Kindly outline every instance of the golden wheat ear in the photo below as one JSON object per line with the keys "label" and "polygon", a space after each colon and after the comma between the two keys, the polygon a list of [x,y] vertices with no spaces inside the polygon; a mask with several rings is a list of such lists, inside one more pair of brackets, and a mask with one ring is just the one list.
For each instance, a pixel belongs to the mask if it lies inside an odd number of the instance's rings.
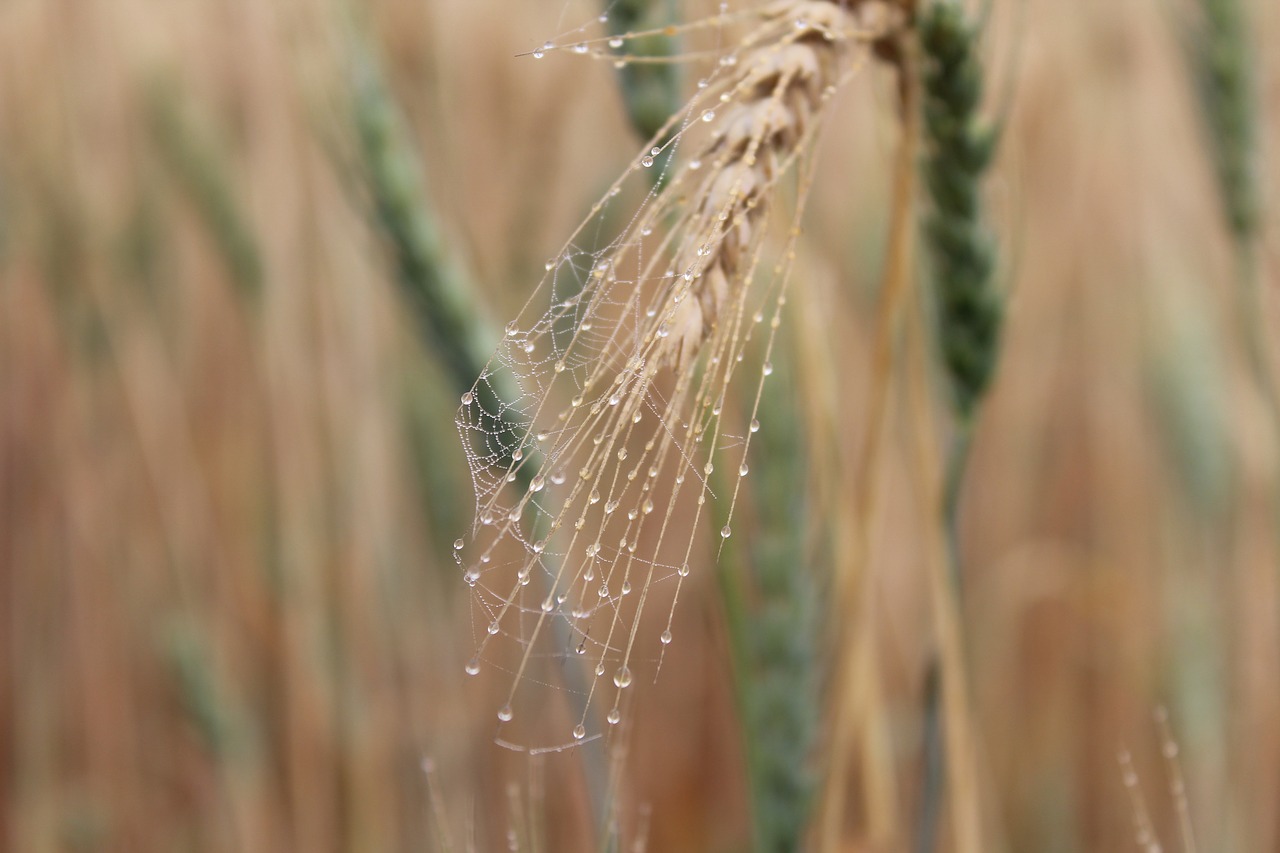
{"label": "golden wheat ear", "polygon": [[[473,475],[478,505],[471,535],[456,542],[456,558],[473,593],[476,650],[467,672],[479,673],[485,663],[509,673],[510,685],[498,716],[503,725],[514,721],[522,683],[557,679],[544,664],[584,657],[587,680],[565,739],[568,746],[587,737],[598,717],[616,725],[640,664],[658,663],[673,638],[672,614],[694,558],[695,539],[718,455],[729,454],[740,479],[756,423],[724,424],[725,403],[742,371],[757,401],[771,364],[746,360],[758,328],[765,330],[767,353],[779,320],[764,323],[764,303],[783,304],[789,263],[762,264],[773,206],[781,183],[811,146],[830,97],[863,64],[893,15],[863,16],[870,3],[846,4],[809,0],[774,3],[747,14],[717,17],[708,26],[747,22],[746,34],[726,47],[685,108],[662,128],[546,268],[548,273],[520,319],[507,326],[505,338],[474,388],[463,396],[457,422]],[[584,247],[629,178],[655,167],[664,152],[665,180],[648,193],[619,236],[600,250]],[[493,390],[501,382],[518,389],[518,397],[504,400]],[[720,536],[732,536],[729,511]]]}

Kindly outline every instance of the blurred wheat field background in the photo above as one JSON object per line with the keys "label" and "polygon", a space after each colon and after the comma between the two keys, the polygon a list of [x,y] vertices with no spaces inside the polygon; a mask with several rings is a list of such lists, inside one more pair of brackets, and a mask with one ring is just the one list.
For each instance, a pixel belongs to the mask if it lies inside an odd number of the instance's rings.
{"label": "blurred wheat field background", "polygon": [[[876,333],[902,124],[893,70],[873,62],[830,102],[773,361],[778,374],[724,552],[715,560],[720,520],[703,520],[659,679],[635,695],[623,737],[532,757],[493,743],[507,680],[465,674],[477,618],[452,547],[470,529],[475,495],[454,420],[465,387],[458,346],[484,362],[565,239],[642,150],[611,64],[557,50],[538,60],[527,54],[602,12],[586,0],[369,0],[363,3],[112,0],[11,0],[0,8],[0,848],[7,850],[599,850],[706,851],[769,849],[760,838],[761,782],[814,787],[805,849],[913,850],[922,802],[926,679],[941,639],[931,575],[939,546],[929,491],[949,428],[914,278],[892,364],[872,500],[858,503],[874,406]],[[1237,262],[1183,40],[1199,3],[995,0],[978,44],[988,76],[983,109],[1002,133],[984,192],[1006,301],[999,367],[976,427],[957,520],[965,582],[957,610],[966,680],[967,786],[946,792],[976,814],[979,847],[945,813],[939,850],[1137,850],[1142,812],[1165,850],[1202,850],[1261,851],[1280,848],[1280,529],[1276,508],[1280,432],[1256,383],[1244,319],[1260,320],[1263,363],[1273,364],[1280,253],[1274,144],[1280,119],[1280,6],[1242,1],[1255,79],[1258,309],[1237,309]],[[806,670],[781,722],[744,704],[738,644],[766,623],[735,624],[724,596],[736,573],[801,602]],[[789,753],[743,735],[796,725],[811,764],[788,777]],[[654,3],[671,22],[707,19],[718,3]],[[664,83],[689,96],[701,67],[692,59]],[[822,784],[836,762],[848,778],[833,812]],[[414,288],[435,275],[456,302],[433,303]],[[854,661],[855,679],[832,676],[838,641]],[[837,578],[859,570],[857,597],[839,597]],[[850,738],[833,759],[834,730]]]}

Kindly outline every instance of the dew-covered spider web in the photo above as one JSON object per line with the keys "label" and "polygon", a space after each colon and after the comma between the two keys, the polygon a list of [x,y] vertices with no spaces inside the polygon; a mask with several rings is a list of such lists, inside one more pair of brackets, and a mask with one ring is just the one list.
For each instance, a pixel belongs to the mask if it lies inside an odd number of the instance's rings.
{"label": "dew-covered spider web", "polygon": [[[846,8],[829,2],[784,2],[744,11],[728,11],[680,29],[711,34],[713,58],[685,108],[643,149],[546,267],[545,275],[472,389],[463,395],[457,421],[476,492],[475,519],[468,536],[455,542],[455,556],[470,589],[474,650],[467,672],[495,668],[509,680],[498,714],[500,742],[525,710],[546,703],[549,689],[572,692],[571,719],[562,736],[539,748],[560,748],[588,740],[622,720],[635,684],[653,678],[674,635],[673,615],[689,573],[697,569],[708,500],[728,502],[721,516],[731,520],[740,485],[747,474],[761,388],[772,370],[770,359],[794,259],[800,212],[812,181],[809,154],[828,98],[865,63],[875,31]],[[626,63],[628,42],[646,34],[594,35],[595,21],[530,53],[570,62],[573,55]],[[600,239],[606,221],[625,221],[617,235]],[[730,520],[711,540],[734,535]]]}

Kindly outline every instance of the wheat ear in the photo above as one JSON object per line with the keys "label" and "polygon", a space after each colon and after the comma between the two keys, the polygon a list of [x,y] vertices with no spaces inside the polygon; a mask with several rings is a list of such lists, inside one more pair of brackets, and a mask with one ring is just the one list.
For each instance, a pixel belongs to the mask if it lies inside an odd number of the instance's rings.
{"label": "wheat ear", "polygon": [[[860,4],[788,0],[748,14],[753,29],[702,83],[688,107],[657,132],[649,149],[608,192],[612,199],[629,175],[654,166],[667,144],[687,152],[618,239],[581,269],[573,248],[594,214],[547,266],[552,311],[514,322],[478,384],[464,395],[458,421],[477,488],[477,519],[470,541],[459,541],[457,559],[473,589],[482,626],[470,672],[492,653],[494,637],[517,640],[511,690],[498,719],[510,723],[518,685],[529,679],[539,639],[556,619],[567,623],[578,641],[575,651],[596,661],[587,706],[608,689],[601,680],[611,669],[613,690],[606,721],[616,724],[637,655],[637,633],[656,580],[675,579],[659,652],[671,641],[671,618],[695,543],[676,504],[693,491],[692,527],[696,529],[709,491],[708,479],[723,437],[720,414],[748,342],[765,316],[748,308],[750,285],[759,267],[768,212],[784,175],[808,149],[832,92],[855,70],[892,15],[868,24]],[[501,418],[515,431],[497,434],[477,404],[488,383],[505,377],[525,391]],[[766,285],[781,309],[789,264],[776,265]],[[745,426],[733,440],[744,476],[752,431]],[[523,491],[508,489],[527,464],[540,469]],[[585,738],[590,715],[585,711],[572,732],[576,741]],[[581,288],[564,297],[564,278],[582,277]],[[779,321],[777,311],[765,328],[770,343]],[[766,357],[758,382],[772,372]],[[535,572],[542,586],[529,589]],[[514,446],[509,462],[501,451]]]}

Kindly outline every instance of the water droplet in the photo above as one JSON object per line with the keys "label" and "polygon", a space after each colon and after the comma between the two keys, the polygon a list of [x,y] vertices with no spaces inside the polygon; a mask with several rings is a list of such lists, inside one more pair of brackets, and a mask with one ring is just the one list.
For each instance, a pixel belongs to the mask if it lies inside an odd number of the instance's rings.
{"label": "water droplet", "polygon": [[588,557],[594,557],[600,552],[600,545],[598,542],[587,546],[585,552]]}
{"label": "water droplet", "polygon": [[609,592],[608,588],[607,583],[602,583],[598,590],[598,597],[602,599],[609,597]]}
{"label": "water droplet", "polygon": [[702,165],[701,160],[695,158],[689,162],[688,167],[689,171],[696,171],[700,169]]}
{"label": "water droplet", "polygon": [[584,400],[583,395],[577,395],[572,398],[570,402],[572,407],[576,408],[581,406]]}
{"label": "water droplet", "polygon": [[739,476],[747,476],[749,469],[748,465],[744,462],[739,469]]}
{"label": "water droplet", "polygon": [[704,465],[704,474],[708,475],[712,474],[714,470],[714,463],[709,462]]}
{"label": "water droplet", "polygon": [[512,320],[505,328],[505,332],[508,337],[515,337],[518,333],[518,328],[516,323]]}
{"label": "water droplet", "polygon": [[540,49],[532,51],[532,55],[534,59],[539,59],[543,58],[545,52]]}
{"label": "water droplet", "polygon": [[617,509],[618,503],[616,500],[606,502],[604,509],[605,514],[611,514]]}
{"label": "water droplet", "polygon": [[557,471],[551,475],[550,480],[552,484],[557,485],[563,484],[566,480],[566,474],[562,471]]}
{"label": "water droplet", "polygon": [[601,677],[605,674],[605,667],[603,662],[599,662],[596,666],[594,670],[596,676]]}
{"label": "water droplet", "polygon": [[464,540],[461,538],[454,540],[453,546],[455,550],[461,550],[464,546]]}
{"label": "water droplet", "polygon": [[729,525],[725,525],[722,529],[720,533],[721,537],[726,539],[730,537],[732,533],[731,527]]}
{"label": "water droplet", "polygon": [[609,39],[608,44],[611,48],[616,49],[622,47],[624,40],[620,37],[614,37]]}
{"label": "water droplet", "polygon": [[660,641],[663,645],[667,645],[671,643],[672,639],[672,634],[670,630],[664,630],[660,636]]}
{"label": "water droplet", "polygon": [[753,321],[756,323],[761,323],[763,320],[763,312],[757,311],[753,316]]}
{"label": "water droplet", "polygon": [[541,608],[544,613],[550,613],[554,608],[554,601],[549,595],[542,603]]}
{"label": "water droplet", "polygon": [[641,236],[650,236],[653,232],[653,228],[650,226],[646,226],[641,229]]}
{"label": "water droplet", "polygon": [[499,720],[503,722],[510,722],[513,718],[513,711],[509,703],[499,710],[497,714]]}
{"label": "water droplet", "polygon": [[626,67],[626,63],[623,59],[618,59],[613,62],[613,67],[616,69],[621,69]]}
{"label": "water droplet", "polygon": [[577,740],[582,740],[586,735],[585,725],[579,724],[573,729],[573,737]]}
{"label": "water droplet", "polygon": [[481,514],[480,519],[482,525],[488,526],[494,524],[494,516],[490,511],[486,510]]}
{"label": "water droplet", "polygon": [[469,586],[473,586],[478,582],[479,576],[479,572],[473,568],[464,573],[464,580]]}
{"label": "water droplet", "polygon": [[629,595],[632,590],[632,584],[628,581],[624,581],[622,585],[621,590],[622,595]]}
{"label": "water droplet", "polygon": [[715,111],[708,109],[703,112],[701,117],[703,122],[710,122],[714,120],[715,116]]}
{"label": "water droplet", "polygon": [[499,630],[499,624],[497,620],[493,620],[495,621],[491,621],[487,628],[487,632],[491,635],[496,635]]}
{"label": "water droplet", "polygon": [[573,53],[578,54],[586,54],[588,51],[588,46],[584,43],[579,43],[574,45],[573,45],[571,49]]}
{"label": "water droplet", "polygon": [[690,572],[690,566],[686,563],[679,566],[678,573],[680,577],[687,577]]}
{"label": "water droplet", "polygon": [[654,157],[646,155],[641,160],[641,164],[646,168],[652,167],[654,164]]}
{"label": "water droplet", "polygon": [[632,674],[628,667],[624,665],[617,670],[613,679],[615,684],[619,688],[627,688],[632,682]]}
{"label": "water droplet", "polygon": [[762,374],[767,377],[773,373],[773,367],[771,362],[765,362],[762,367]]}
{"label": "water droplet", "polygon": [[474,657],[465,665],[465,672],[469,675],[477,675],[480,670],[480,663],[478,658]]}
{"label": "water droplet", "polygon": [[617,708],[613,708],[608,714],[606,718],[607,722],[611,725],[615,725],[619,723],[621,718],[620,712]]}
{"label": "water droplet", "polygon": [[654,507],[652,499],[646,499],[642,505],[641,509],[644,514],[649,514],[653,511]]}
{"label": "water droplet", "polygon": [[749,428],[751,433],[755,433],[759,431],[760,427],[760,423],[758,419],[753,419],[750,424]]}
{"label": "water droplet", "polygon": [[543,474],[538,474],[530,481],[529,488],[529,492],[540,492],[545,486],[545,478]]}
{"label": "water droplet", "polygon": [[536,555],[541,553],[545,550],[546,544],[546,540],[535,542],[532,546],[532,550]]}
{"label": "water droplet", "polygon": [[588,498],[590,504],[594,505],[600,501],[601,497],[600,493],[598,489],[593,489]]}
{"label": "water droplet", "polygon": [[544,267],[548,272],[557,266],[558,260],[554,258],[546,260]]}
{"label": "water droplet", "polygon": [[564,360],[557,360],[555,363],[553,368],[555,373],[562,373],[565,369],[566,366]]}

